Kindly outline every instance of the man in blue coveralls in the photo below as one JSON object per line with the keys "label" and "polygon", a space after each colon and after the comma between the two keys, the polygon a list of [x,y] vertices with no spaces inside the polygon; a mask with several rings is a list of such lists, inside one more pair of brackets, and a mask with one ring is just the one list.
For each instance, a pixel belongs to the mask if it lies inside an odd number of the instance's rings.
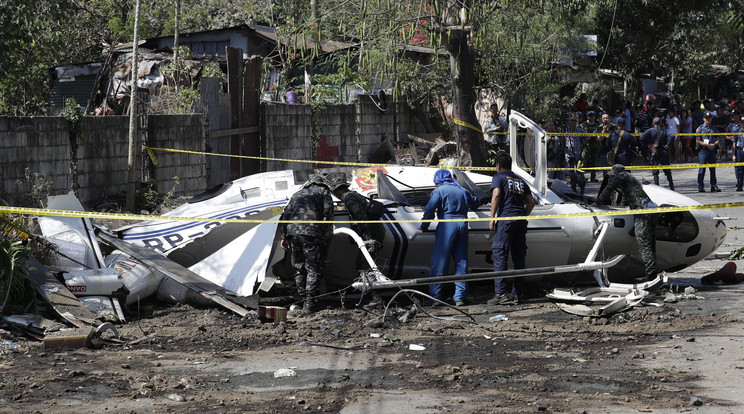
{"label": "man in blue coveralls", "polygon": [[[699,164],[713,164],[717,162],[716,153],[716,149],[719,144],[719,140],[718,136],[712,135],[696,135],[696,142],[699,148]],[[703,118],[704,124],[699,126],[696,132],[699,134],[718,133],[717,129],[710,124],[714,116],[710,111],[705,111]],[[721,192],[717,186],[716,171],[715,167],[709,167],[710,173],[710,188],[711,192]],[[705,192],[704,186],[705,168],[698,169],[698,192]]]}
{"label": "man in blue coveralls", "polygon": [[[528,216],[536,205],[529,186],[521,178],[511,171],[512,159],[508,154],[501,154],[497,159],[497,172],[492,181],[491,217],[505,217]],[[495,232],[494,239],[492,245],[494,271],[507,271],[507,262],[510,252],[515,269],[525,269],[527,220],[505,220],[503,221],[490,221],[490,229]],[[495,296],[486,303],[490,305],[505,304],[511,303],[516,304],[522,294],[523,279],[519,278],[495,279]]]}
{"label": "man in blue coveralls", "polygon": [[[450,258],[454,259],[455,275],[467,274],[468,236],[468,226],[467,221],[437,222],[434,251],[432,255],[430,277],[446,275],[449,270]],[[480,204],[477,198],[458,184],[447,169],[438,169],[434,176],[434,182],[436,186],[425,208],[423,220],[432,220],[436,211],[437,219],[466,219],[468,209],[476,210]],[[465,305],[466,282],[455,282],[455,292],[453,298],[454,303],[458,306]],[[441,284],[430,284],[429,289],[430,295],[437,300],[442,300]],[[420,227],[423,231],[428,229],[430,222],[423,222]]]}

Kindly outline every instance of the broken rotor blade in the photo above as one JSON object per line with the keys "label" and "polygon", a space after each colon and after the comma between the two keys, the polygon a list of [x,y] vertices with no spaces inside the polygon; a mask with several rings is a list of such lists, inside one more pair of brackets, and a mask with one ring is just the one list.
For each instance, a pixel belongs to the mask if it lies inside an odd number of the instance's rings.
{"label": "broken rotor blade", "polygon": [[357,282],[353,283],[352,287],[359,290],[370,290],[413,286],[452,282],[488,280],[529,276],[578,272],[610,267],[614,266],[626,256],[622,255],[618,255],[606,261],[582,263],[569,265],[554,266],[511,270],[495,272],[472,273],[459,275],[452,275],[401,280]]}

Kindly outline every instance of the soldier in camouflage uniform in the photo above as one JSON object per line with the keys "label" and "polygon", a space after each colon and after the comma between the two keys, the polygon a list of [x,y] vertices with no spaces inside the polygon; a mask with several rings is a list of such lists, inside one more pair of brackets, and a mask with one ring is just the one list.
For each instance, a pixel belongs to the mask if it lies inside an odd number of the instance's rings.
{"label": "soldier in camouflage uniform", "polygon": [[[624,165],[616,164],[612,167],[606,187],[600,192],[595,205],[609,204],[614,191],[619,191],[631,209],[641,209],[658,207],[648,196],[643,189],[641,184],[625,170]],[[657,275],[656,260],[655,229],[655,218],[653,214],[638,214],[633,216],[635,234],[639,248],[640,254],[644,264],[646,280],[652,280]]]}
{"label": "soldier in camouflage uniform", "polygon": [[[338,175],[331,179],[330,188],[333,193],[338,199],[342,201],[349,214],[351,220],[358,221],[366,221],[371,220],[368,216],[365,209],[367,202],[365,197],[354,191],[349,191],[349,184],[344,175]],[[385,229],[383,224],[379,222],[377,223],[352,224],[351,227],[363,239],[372,258],[375,259],[381,248],[385,233]],[[368,268],[361,253],[357,258],[357,269]]]}
{"label": "soldier in camouflage uniform", "polygon": [[[282,236],[281,247],[290,252],[291,263],[295,271],[295,280],[298,294],[305,298],[304,305],[304,311],[310,313],[317,310],[317,297],[320,292],[319,282],[322,275],[323,261],[325,255],[326,243],[332,233],[332,224],[287,223],[280,226]],[[333,203],[327,182],[320,176],[313,176],[303,187],[293,195],[281,216],[280,220],[318,220],[333,221]]]}
{"label": "soldier in camouflage uniform", "polygon": [[[341,173],[330,180],[330,186],[331,190],[336,197],[341,200],[347,211],[351,220],[358,221],[367,221],[372,219],[367,214],[366,209],[367,199],[359,193],[349,190],[349,184],[346,180],[346,173]],[[355,223],[351,224],[351,228],[364,240],[366,247],[372,259],[376,259],[382,247],[382,243],[385,236],[385,230],[384,225],[380,222],[375,223]],[[382,298],[374,291],[373,291],[369,302],[363,306],[368,309],[381,306],[383,302]],[[356,260],[356,266],[357,270],[365,270],[370,268],[362,253],[358,252]]]}

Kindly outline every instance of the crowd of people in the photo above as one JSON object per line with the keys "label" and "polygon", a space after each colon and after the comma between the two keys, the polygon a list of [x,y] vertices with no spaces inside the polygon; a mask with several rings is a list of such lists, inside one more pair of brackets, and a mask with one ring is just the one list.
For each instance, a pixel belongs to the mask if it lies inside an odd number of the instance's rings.
{"label": "crowd of people", "polygon": [[[711,164],[730,161],[737,162],[744,161],[744,101],[737,98],[715,101],[711,99],[696,101],[685,107],[680,96],[676,95],[662,106],[657,106],[657,96],[648,93],[642,104],[634,108],[630,102],[621,99],[618,108],[612,113],[605,111],[596,99],[589,104],[586,94],[582,94],[571,108],[563,107],[555,119],[541,122],[541,126],[548,132],[547,156],[549,168],[568,170],[550,170],[550,178],[567,179],[574,191],[583,193],[587,180],[586,175],[574,170],[580,164],[584,167],[608,167],[616,163],[626,166],[638,163],[662,166],[677,163],[697,162],[701,164]],[[500,115],[498,105],[492,104],[491,114],[483,124],[486,140],[491,148],[508,151],[507,125],[505,117]],[[744,183],[744,167],[733,167],[736,180],[736,191],[741,191]],[[715,167],[709,167],[710,191],[719,192]],[[704,180],[706,172],[705,168],[700,168],[698,174],[698,191],[705,192]],[[672,191],[674,186],[671,170],[662,168]],[[591,171],[588,180],[597,181],[596,171]],[[654,182],[659,185],[659,171],[654,170]],[[722,133],[728,135],[704,135]]]}

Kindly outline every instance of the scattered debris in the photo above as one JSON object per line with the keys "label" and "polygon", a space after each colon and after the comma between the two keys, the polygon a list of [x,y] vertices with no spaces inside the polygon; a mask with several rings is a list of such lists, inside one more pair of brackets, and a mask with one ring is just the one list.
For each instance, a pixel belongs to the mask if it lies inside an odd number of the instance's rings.
{"label": "scattered debris", "polygon": [[500,315],[496,315],[489,318],[489,322],[493,322],[508,321],[509,319],[509,318],[502,314],[498,314]]}
{"label": "scattered debris", "polygon": [[35,258],[31,257],[30,261],[31,267],[29,272],[29,276],[38,294],[56,311],[59,316],[72,325],[79,328],[96,324],[97,316],[85,307],[81,303],[63,284],[48,271],[44,265]]}
{"label": "scattered debris", "polygon": [[283,307],[275,306],[258,306],[258,310],[257,317],[263,321],[277,323],[287,320],[287,309]]}
{"label": "scattered debris", "polygon": [[99,231],[98,236],[101,240],[134,257],[146,265],[156,269],[167,276],[215,303],[243,317],[249,315],[250,311],[235,303],[227,298],[225,289],[203,278],[194,272],[172,261],[166,257],[153,250],[127,243],[110,235]]}
{"label": "scattered debris", "polygon": [[692,406],[701,406],[705,403],[704,402],[700,397],[694,396],[690,398],[689,405]]}
{"label": "scattered debris", "polygon": [[706,298],[698,295],[692,294],[676,294],[669,292],[667,292],[663,301],[666,303],[675,303],[681,300],[702,300]]}
{"label": "scattered debris", "polygon": [[274,377],[276,378],[291,377],[295,377],[296,373],[293,369],[289,368],[283,368],[274,372]]}
{"label": "scattered debris", "polygon": [[[565,312],[586,317],[603,317],[627,310],[639,304],[649,295],[667,282],[667,276],[663,274],[650,281],[636,284],[628,284],[610,283],[608,287],[594,287],[581,290],[557,288],[545,296],[556,301],[556,305]],[[571,305],[563,302],[582,302]]]}
{"label": "scattered debris", "polygon": [[423,351],[427,349],[422,345],[418,344],[417,344],[410,344],[408,349],[410,350],[419,351]]}
{"label": "scattered debris", "polygon": [[177,402],[186,402],[186,398],[180,395],[176,394],[170,394],[166,397],[170,400]]}

